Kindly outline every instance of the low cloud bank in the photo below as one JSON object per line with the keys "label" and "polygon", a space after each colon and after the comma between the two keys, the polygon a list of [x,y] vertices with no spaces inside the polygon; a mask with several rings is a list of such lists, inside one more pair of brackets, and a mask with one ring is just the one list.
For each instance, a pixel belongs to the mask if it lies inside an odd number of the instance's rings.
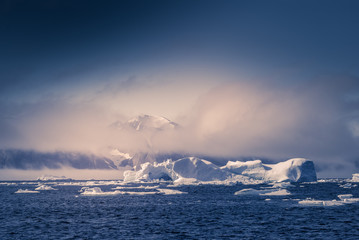
{"label": "low cloud bank", "polygon": [[[75,151],[98,154],[107,154],[112,146],[127,151],[181,152],[224,157],[243,156],[262,156],[267,158],[282,159],[294,157],[304,157],[314,160],[320,171],[326,171],[335,174],[349,173],[359,165],[358,131],[359,127],[359,80],[352,77],[333,77],[317,80],[309,83],[283,86],[253,83],[249,81],[229,82],[223,83],[200,95],[187,113],[179,112],[178,117],[172,120],[180,124],[180,127],[170,131],[150,131],[140,132],[112,126],[115,121],[126,122],[130,117],[105,105],[99,98],[77,100],[51,97],[37,100],[31,103],[4,103],[0,106],[2,114],[0,128],[4,130],[0,140],[0,148],[32,149],[40,151]],[[165,96],[182,94],[173,89]],[[137,104],[141,105],[145,100],[141,99]],[[126,106],[126,101],[117,104]],[[156,87],[156,95],[161,86]],[[132,103],[137,99],[129,99]],[[164,104],[169,104],[163,99]],[[167,116],[165,111],[162,115]]]}

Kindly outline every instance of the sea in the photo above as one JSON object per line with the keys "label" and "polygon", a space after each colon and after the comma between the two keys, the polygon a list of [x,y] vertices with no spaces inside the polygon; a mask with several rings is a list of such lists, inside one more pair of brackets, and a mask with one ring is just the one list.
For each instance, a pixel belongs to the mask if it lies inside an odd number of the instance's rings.
{"label": "sea", "polygon": [[[357,184],[344,179],[327,179],[309,183],[295,183],[278,186],[288,194],[279,195],[275,186],[268,184],[245,185],[240,183],[229,185],[204,184],[175,186],[168,182],[144,183],[126,183],[119,181],[54,181],[50,182],[30,181],[20,181],[0,182],[0,239],[152,239],[352,239],[359,240],[359,201],[342,202],[338,196],[344,194],[354,199],[359,197],[359,188]],[[39,187],[52,190],[34,190]]]}

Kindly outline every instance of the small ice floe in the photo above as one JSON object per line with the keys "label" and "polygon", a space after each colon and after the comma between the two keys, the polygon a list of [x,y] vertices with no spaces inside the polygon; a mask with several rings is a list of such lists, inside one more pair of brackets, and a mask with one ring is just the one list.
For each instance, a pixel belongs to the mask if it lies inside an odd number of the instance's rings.
{"label": "small ice floe", "polygon": [[320,179],[316,182],[321,183],[342,183],[343,181],[343,179],[332,178],[330,179]]}
{"label": "small ice floe", "polygon": [[312,206],[340,206],[346,204],[350,204],[359,202],[359,198],[353,198],[353,195],[351,194],[341,194],[343,195],[338,195],[339,201],[337,200],[316,200],[308,198],[308,199],[299,201],[297,202],[301,205]]}
{"label": "small ice floe", "polygon": [[283,196],[290,195],[292,194],[288,191],[284,189],[276,190],[278,189],[272,189],[258,190],[250,188],[248,189],[243,189],[234,193],[234,195],[253,195],[270,196]]}
{"label": "small ice floe", "polygon": [[182,192],[178,190],[168,189],[157,189],[161,194],[170,195],[185,194],[187,194],[187,192]]}
{"label": "small ice floe", "polygon": [[37,191],[26,189],[20,189],[18,190],[14,193],[39,193],[39,191]]}
{"label": "small ice floe", "polygon": [[0,185],[13,186],[15,185],[16,187],[17,183],[5,182],[0,182]]}
{"label": "small ice floe", "polygon": [[339,187],[344,188],[350,188],[357,187],[357,185],[356,184],[348,183],[344,183],[346,184],[339,185]]}
{"label": "small ice floe", "polygon": [[284,196],[291,195],[291,193],[285,189],[282,189],[274,191],[261,194],[259,195],[272,196]]}
{"label": "small ice floe", "polygon": [[40,184],[37,188],[34,189],[37,190],[59,190],[57,189],[56,189],[50,186],[46,185],[44,185]]}
{"label": "small ice floe", "polygon": [[354,196],[351,194],[341,194],[343,195],[338,195],[338,198],[341,200],[352,198]]}
{"label": "small ice floe", "polygon": [[46,175],[43,175],[37,178],[37,180],[42,181],[54,181],[63,180],[61,181],[66,180],[73,180],[70,178],[68,178],[64,176],[58,176],[50,175],[44,174]]}
{"label": "small ice floe", "polygon": [[289,182],[276,182],[275,184],[274,182],[270,188],[282,188],[295,187],[294,185]]}
{"label": "small ice floe", "polygon": [[148,195],[159,194],[160,192],[142,192],[124,191],[118,191],[120,190],[113,191],[103,192],[101,188],[97,187],[89,188],[91,187],[84,187],[78,192],[81,192],[81,195],[92,196],[97,196],[116,195]]}
{"label": "small ice floe", "polygon": [[338,198],[345,203],[354,203],[359,202],[359,198],[353,198],[353,195],[351,194],[345,194],[341,195],[338,195]]}
{"label": "small ice floe", "polygon": [[116,190],[131,189],[146,189],[144,190],[152,189],[156,189],[160,187],[159,185],[151,186],[146,186],[140,185],[142,186],[133,187],[135,186],[118,186],[114,188],[111,189]]}
{"label": "small ice floe", "polygon": [[89,188],[91,187],[82,187],[80,191],[78,192],[81,192],[81,195],[112,195],[123,194],[119,191],[105,192],[103,192],[101,188],[97,187]]}
{"label": "small ice floe", "polygon": [[308,198],[308,199],[303,200],[299,201],[298,200],[298,204],[308,206],[340,206],[344,204],[344,202],[343,201],[331,200],[316,200]]}
{"label": "small ice floe", "polygon": [[150,195],[159,194],[159,192],[158,191],[154,192],[155,191],[141,192],[135,192],[125,191],[121,191],[120,194],[129,195]]}

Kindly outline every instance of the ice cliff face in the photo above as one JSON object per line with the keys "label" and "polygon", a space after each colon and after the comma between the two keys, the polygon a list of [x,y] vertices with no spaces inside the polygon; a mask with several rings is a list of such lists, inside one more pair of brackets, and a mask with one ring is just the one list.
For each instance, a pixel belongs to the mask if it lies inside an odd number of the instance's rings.
{"label": "ice cliff face", "polygon": [[268,181],[276,181],[281,182],[285,181],[298,182],[305,182],[316,181],[316,173],[313,162],[307,160],[303,158],[294,158],[286,161],[275,164],[264,164],[259,160],[244,162],[236,161],[238,162],[232,162],[230,161],[223,167],[221,169],[230,171],[235,174],[239,174],[247,176],[256,179],[262,179]]}
{"label": "ice cliff face", "polygon": [[317,179],[313,162],[300,158],[291,159],[277,164],[264,164],[259,160],[244,162],[228,162],[224,167],[219,167],[205,160],[193,157],[184,158],[174,161],[169,160],[160,164],[156,163],[146,163],[141,165],[141,169],[137,171],[126,171],[124,174],[124,181],[143,181],[166,180],[174,180],[193,179],[197,181],[231,181],[254,180],[278,182],[288,181],[293,182],[299,182],[316,181]]}

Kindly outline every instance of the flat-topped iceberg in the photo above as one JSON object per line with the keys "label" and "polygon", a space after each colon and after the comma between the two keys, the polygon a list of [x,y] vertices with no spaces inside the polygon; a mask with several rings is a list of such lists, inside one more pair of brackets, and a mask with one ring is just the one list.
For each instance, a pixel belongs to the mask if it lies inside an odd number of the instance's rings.
{"label": "flat-topped iceberg", "polygon": [[68,178],[64,176],[56,176],[50,175],[44,174],[46,175],[43,175],[37,178],[38,181],[50,181],[65,180],[73,180],[70,178]]}
{"label": "flat-topped iceberg", "polygon": [[124,181],[128,182],[139,181],[171,181],[184,183],[189,182],[208,182],[212,181],[223,182],[249,182],[253,181],[270,182],[311,182],[317,180],[316,174],[313,162],[302,158],[296,158],[275,164],[263,164],[261,160],[250,161],[246,162],[236,161],[237,162],[229,161],[225,166],[220,167],[208,161],[194,157],[189,157],[174,161],[170,160],[160,163],[143,163],[138,171],[124,171]]}
{"label": "flat-topped iceberg", "polygon": [[286,161],[275,164],[263,164],[261,160],[259,160],[244,162],[238,161],[234,162],[230,161],[224,166],[221,169],[229,171],[235,174],[239,174],[247,176],[256,179],[260,179],[266,181],[282,182],[286,181],[295,182],[311,182],[317,180],[316,174],[313,162],[302,158],[294,158]]}

